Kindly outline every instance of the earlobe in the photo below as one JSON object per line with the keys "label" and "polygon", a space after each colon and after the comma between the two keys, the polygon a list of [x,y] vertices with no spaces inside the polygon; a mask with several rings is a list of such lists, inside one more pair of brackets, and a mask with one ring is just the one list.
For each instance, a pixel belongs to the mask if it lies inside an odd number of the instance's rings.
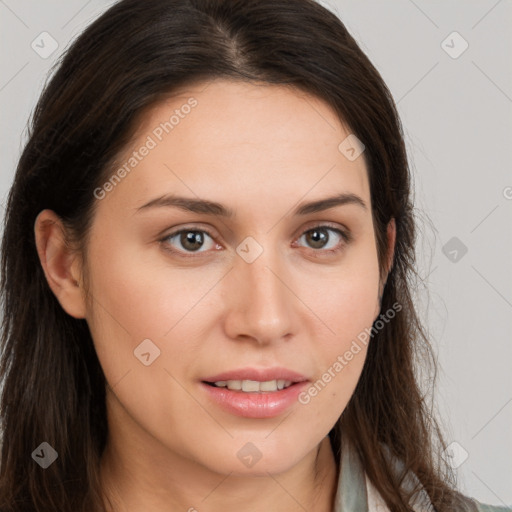
{"label": "earlobe", "polygon": [[69,245],[64,226],[59,216],[50,210],[42,210],[36,219],[34,227],[35,240],[39,259],[49,286],[64,310],[73,317],[79,319],[85,318],[86,312],[85,303],[80,284],[82,271],[78,255]]}

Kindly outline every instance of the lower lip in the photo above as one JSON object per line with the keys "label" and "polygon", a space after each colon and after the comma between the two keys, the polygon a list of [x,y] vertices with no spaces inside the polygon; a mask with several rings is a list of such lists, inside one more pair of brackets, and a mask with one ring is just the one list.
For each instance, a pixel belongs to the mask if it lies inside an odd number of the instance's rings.
{"label": "lower lip", "polygon": [[270,392],[247,392],[230,390],[224,387],[217,387],[206,384],[202,381],[201,385],[209,395],[211,399],[227,412],[239,416],[250,418],[271,418],[280,415],[298,401],[298,396],[307,384],[307,380],[303,382],[296,383],[282,390]]}

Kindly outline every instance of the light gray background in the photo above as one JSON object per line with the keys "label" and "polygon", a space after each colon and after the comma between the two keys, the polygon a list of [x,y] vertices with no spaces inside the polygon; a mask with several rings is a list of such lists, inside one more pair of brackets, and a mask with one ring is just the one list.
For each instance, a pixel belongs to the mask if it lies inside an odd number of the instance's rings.
{"label": "light gray background", "polygon": [[[336,12],[382,74],[396,100],[403,123],[414,177],[416,202],[420,222],[419,265],[430,298],[421,290],[417,298],[439,359],[441,371],[436,398],[448,441],[458,443],[452,459],[459,476],[459,487],[465,494],[495,505],[512,504],[512,257],[512,174],[511,170],[512,102],[512,2],[508,0],[447,0],[443,1],[397,0],[326,0],[320,3]],[[68,43],[112,2],[93,0],[0,0],[1,53],[0,100],[2,120],[1,145],[0,200],[2,208],[26,134],[26,124],[49,70]],[[43,60],[31,47],[31,42],[46,30],[60,45],[51,56]],[[445,50],[455,55],[463,48],[464,41],[456,36],[447,37],[455,31],[470,45],[465,52],[453,59]],[[444,255],[443,246],[455,236],[460,248],[448,246]],[[462,258],[461,243],[468,248]]]}

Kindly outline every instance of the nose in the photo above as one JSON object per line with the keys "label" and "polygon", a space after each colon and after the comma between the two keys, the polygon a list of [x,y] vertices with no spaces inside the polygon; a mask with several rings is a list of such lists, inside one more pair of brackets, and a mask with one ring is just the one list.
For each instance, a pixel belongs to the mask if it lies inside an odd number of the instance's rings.
{"label": "nose", "polygon": [[227,312],[225,318],[225,331],[230,338],[239,340],[248,339],[261,345],[287,340],[293,334],[294,314],[297,300],[292,291],[290,272],[285,270],[285,266],[269,249],[265,249],[259,257],[251,263],[246,262],[243,258],[236,256],[234,267],[228,275],[229,283],[225,283],[228,288],[227,297]]}

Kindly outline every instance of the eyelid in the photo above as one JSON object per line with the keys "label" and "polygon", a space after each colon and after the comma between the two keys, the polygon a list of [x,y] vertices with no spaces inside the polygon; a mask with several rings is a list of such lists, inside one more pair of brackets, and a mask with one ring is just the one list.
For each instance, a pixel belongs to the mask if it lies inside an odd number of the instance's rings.
{"label": "eyelid", "polygon": [[184,231],[195,231],[204,232],[208,234],[211,238],[216,239],[222,239],[222,237],[218,231],[210,226],[205,224],[197,223],[193,225],[185,225],[165,230],[157,237],[161,240],[165,240],[180,233]]}
{"label": "eyelid", "polygon": [[348,228],[340,224],[327,221],[314,221],[305,225],[307,227],[302,227],[300,233],[297,238],[303,234],[312,230],[319,228],[329,228],[342,234],[348,238],[346,239],[351,239],[352,235]]}

